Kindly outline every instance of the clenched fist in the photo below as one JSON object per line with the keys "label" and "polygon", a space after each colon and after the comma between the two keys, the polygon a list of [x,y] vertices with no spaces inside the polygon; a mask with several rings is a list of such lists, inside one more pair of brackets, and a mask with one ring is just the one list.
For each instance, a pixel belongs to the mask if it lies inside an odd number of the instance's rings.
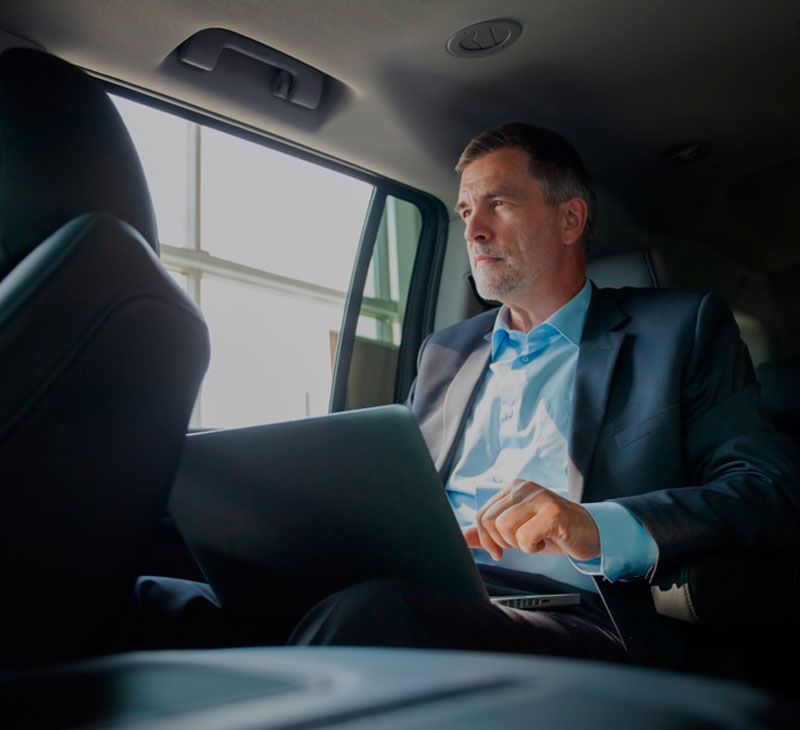
{"label": "clenched fist", "polygon": [[600,543],[598,530],[590,514],[582,505],[564,498],[534,482],[515,480],[511,485],[500,491],[489,500],[477,514],[476,519],[477,526],[464,530],[464,537],[470,547],[482,547],[496,560],[501,559],[504,549],[517,548],[526,553],[553,554],[564,554],[579,560],[590,560],[600,555]]}

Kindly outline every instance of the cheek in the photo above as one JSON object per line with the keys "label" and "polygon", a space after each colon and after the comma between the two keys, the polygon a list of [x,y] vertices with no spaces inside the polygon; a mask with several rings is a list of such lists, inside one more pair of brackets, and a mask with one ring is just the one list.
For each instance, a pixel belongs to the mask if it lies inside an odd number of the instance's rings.
{"label": "cheek", "polygon": [[519,220],[505,218],[507,219],[499,219],[495,221],[494,232],[496,237],[503,242],[505,248],[509,251],[518,252],[523,247],[526,236],[526,228]]}

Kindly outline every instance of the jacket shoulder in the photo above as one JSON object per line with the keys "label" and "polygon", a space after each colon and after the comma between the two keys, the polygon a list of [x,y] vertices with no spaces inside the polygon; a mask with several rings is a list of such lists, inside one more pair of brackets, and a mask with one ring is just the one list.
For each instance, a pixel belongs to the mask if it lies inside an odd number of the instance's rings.
{"label": "jacket shoulder", "polygon": [[450,346],[480,338],[492,331],[499,308],[494,308],[435,332],[429,336],[429,343]]}
{"label": "jacket shoulder", "polygon": [[705,297],[718,295],[709,291],[674,289],[623,287],[621,288],[598,288],[597,291],[600,295],[612,298],[619,306],[626,305],[631,307],[642,306],[654,306],[659,304],[677,306],[697,306]]}
{"label": "jacket shoulder", "polygon": [[712,291],[673,289],[656,289],[625,287],[617,289],[605,288],[596,290],[596,294],[607,301],[613,301],[618,308],[632,317],[653,317],[662,321],[672,318],[687,318],[694,319],[703,314],[713,313],[724,318],[732,317],[729,306],[720,293]]}

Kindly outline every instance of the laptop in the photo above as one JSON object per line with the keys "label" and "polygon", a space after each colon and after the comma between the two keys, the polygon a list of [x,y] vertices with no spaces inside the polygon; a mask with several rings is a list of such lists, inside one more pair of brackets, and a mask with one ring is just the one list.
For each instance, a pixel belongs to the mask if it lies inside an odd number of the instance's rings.
{"label": "laptop", "polygon": [[[256,619],[273,614],[282,600],[292,603],[291,611],[306,610],[335,591],[372,578],[405,579],[460,599],[489,600],[488,594],[458,524],[413,415],[405,406],[393,405],[351,411],[296,421],[192,434],[187,437],[168,508],[205,576],[226,610],[239,617]],[[577,593],[551,596],[508,596],[500,600],[523,609],[578,603]]]}

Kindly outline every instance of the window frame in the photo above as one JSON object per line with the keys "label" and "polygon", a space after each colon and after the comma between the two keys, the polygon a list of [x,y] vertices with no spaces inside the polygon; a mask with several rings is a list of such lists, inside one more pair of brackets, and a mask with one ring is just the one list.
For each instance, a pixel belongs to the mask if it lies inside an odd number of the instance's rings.
{"label": "window frame", "polygon": [[[375,251],[380,223],[387,197],[391,196],[415,205],[420,212],[421,228],[410,279],[402,326],[394,388],[394,402],[404,402],[416,373],[417,352],[423,340],[434,328],[435,309],[447,241],[449,218],[446,207],[439,199],[428,193],[311,150],[236,124],[106,80],[101,80],[107,92],[151,108],[328,169],[372,185],[374,189],[366,214],[345,299],[340,330],[334,360],[328,413],[344,410],[347,397],[347,385],[355,343],[357,322],[365,302],[368,315],[370,309],[380,310],[380,302],[364,296],[367,273]],[[241,264],[220,261],[198,248],[183,248],[159,243],[159,250],[164,249],[186,275],[190,297],[200,306],[200,272],[246,283],[267,280],[279,283],[285,277]],[[189,225],[189,241],[198,241],[199,219]],[[302,289],[325,288],[310,283]],[[197,202],[199,181],[193,191]]]}

